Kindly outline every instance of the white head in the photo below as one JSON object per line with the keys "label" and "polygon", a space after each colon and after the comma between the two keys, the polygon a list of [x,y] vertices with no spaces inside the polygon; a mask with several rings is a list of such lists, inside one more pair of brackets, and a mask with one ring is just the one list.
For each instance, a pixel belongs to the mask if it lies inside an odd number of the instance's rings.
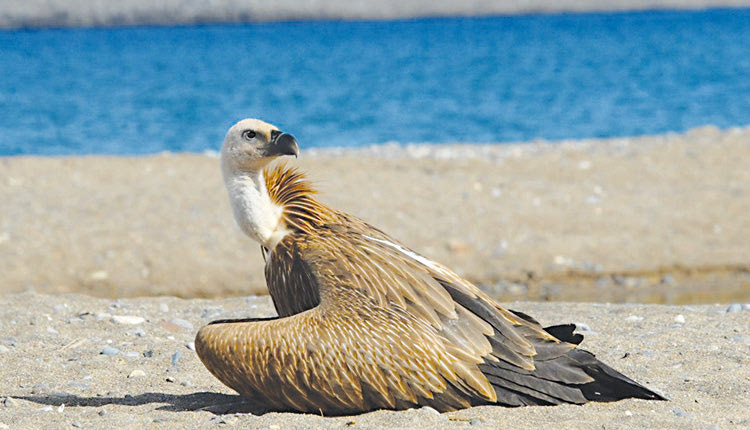
{"label": "white head", "polygon": [[225,138],[221,151],[221,167],[234,216],[241,229],[249,236],[259,242],[268,249],[272,249],[279,240],[288,232],[281,220],[282,208],[272,202],[267,192],[263,175],[263,168],[275,158],[285,155],[298,155],[299,147],[293,136],[279,131],[277,127],[256,119],[244,119],[230,128]]}
{"label": "white head", "polygon": [[296,157],[299,153],[299,148],[294,136],[279,131],[277,127],[257,119],[244,119],[232,126],[227,133],[221,149],[222,166],[226,173],[239,171],[250,172],[257,172],[274,159],[283,155],[292,155]]}

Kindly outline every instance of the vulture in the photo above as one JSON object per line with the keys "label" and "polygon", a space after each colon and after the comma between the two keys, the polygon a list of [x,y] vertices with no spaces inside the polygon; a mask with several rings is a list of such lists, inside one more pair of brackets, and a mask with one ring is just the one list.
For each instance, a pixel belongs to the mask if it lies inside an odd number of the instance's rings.
{"label": "vulture", "polygon": [[349,214],[320,203],[310,182],[296,169],[272,161],[282,156],[299,154],[296,138],[259,119],[244,119],[230,128],[221,147],[221,168],[234,216],[242,231],[260,243],[265,261],[265,279],[278,316],[269,318],[215,321],[198,330],[195,349],[204,366],[220,381],[263,409],[335,415],[355,414],[378,409],[402,409],[429,406],[441,412],[481,405],[507,406],[577,404],[593,401],[609,402],[627,398],[663,400],[663,397],[611,368],[577,346],[583,339],[572,324],[543,328],[532,316],[501,307],[480,289],[445,266],[424,257],[377,228]]}

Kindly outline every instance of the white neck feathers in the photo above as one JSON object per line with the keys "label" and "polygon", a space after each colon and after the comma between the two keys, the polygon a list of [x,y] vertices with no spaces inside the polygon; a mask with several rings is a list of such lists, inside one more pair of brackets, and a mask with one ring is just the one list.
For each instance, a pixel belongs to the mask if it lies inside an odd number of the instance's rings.
{"label": "white neck feathers", "polygon": [[222,171],[230,202],[236,222],[245,233],[265,247],[271,249],[289,232],[282,220],[283,208],[273,203],[267,191],[262,170],[252,171],[239,171],[223,164]]}

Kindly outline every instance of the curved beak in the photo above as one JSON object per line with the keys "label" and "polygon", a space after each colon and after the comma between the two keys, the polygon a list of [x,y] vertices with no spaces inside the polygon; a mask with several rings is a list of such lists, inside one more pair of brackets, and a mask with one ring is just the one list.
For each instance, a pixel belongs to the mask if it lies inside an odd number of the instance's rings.
{"label": "curved beak", "polygon": [[271,133],[271,139],[268,151],[268,156],[293,155],[296,157],[299,155],[299,147],[295,138],[291,135],[274,129]]}

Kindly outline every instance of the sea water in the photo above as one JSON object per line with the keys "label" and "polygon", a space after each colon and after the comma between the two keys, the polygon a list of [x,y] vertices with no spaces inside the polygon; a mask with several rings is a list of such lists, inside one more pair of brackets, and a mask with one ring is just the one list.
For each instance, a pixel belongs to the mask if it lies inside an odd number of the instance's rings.
{"label": "sea water", "polygon": [[724,127],[750,125],[750,9],[545,15],[365,22],[300,22],[234,25],[0,31],[0,155],[33,154],[137,154],[171,151],[217,150],[229,125],[243,117],[260,117],[295,135],[303,147],[358,146],[387,142],[411,143],[500,142],[622,136],[676,132],[708,124]]}

